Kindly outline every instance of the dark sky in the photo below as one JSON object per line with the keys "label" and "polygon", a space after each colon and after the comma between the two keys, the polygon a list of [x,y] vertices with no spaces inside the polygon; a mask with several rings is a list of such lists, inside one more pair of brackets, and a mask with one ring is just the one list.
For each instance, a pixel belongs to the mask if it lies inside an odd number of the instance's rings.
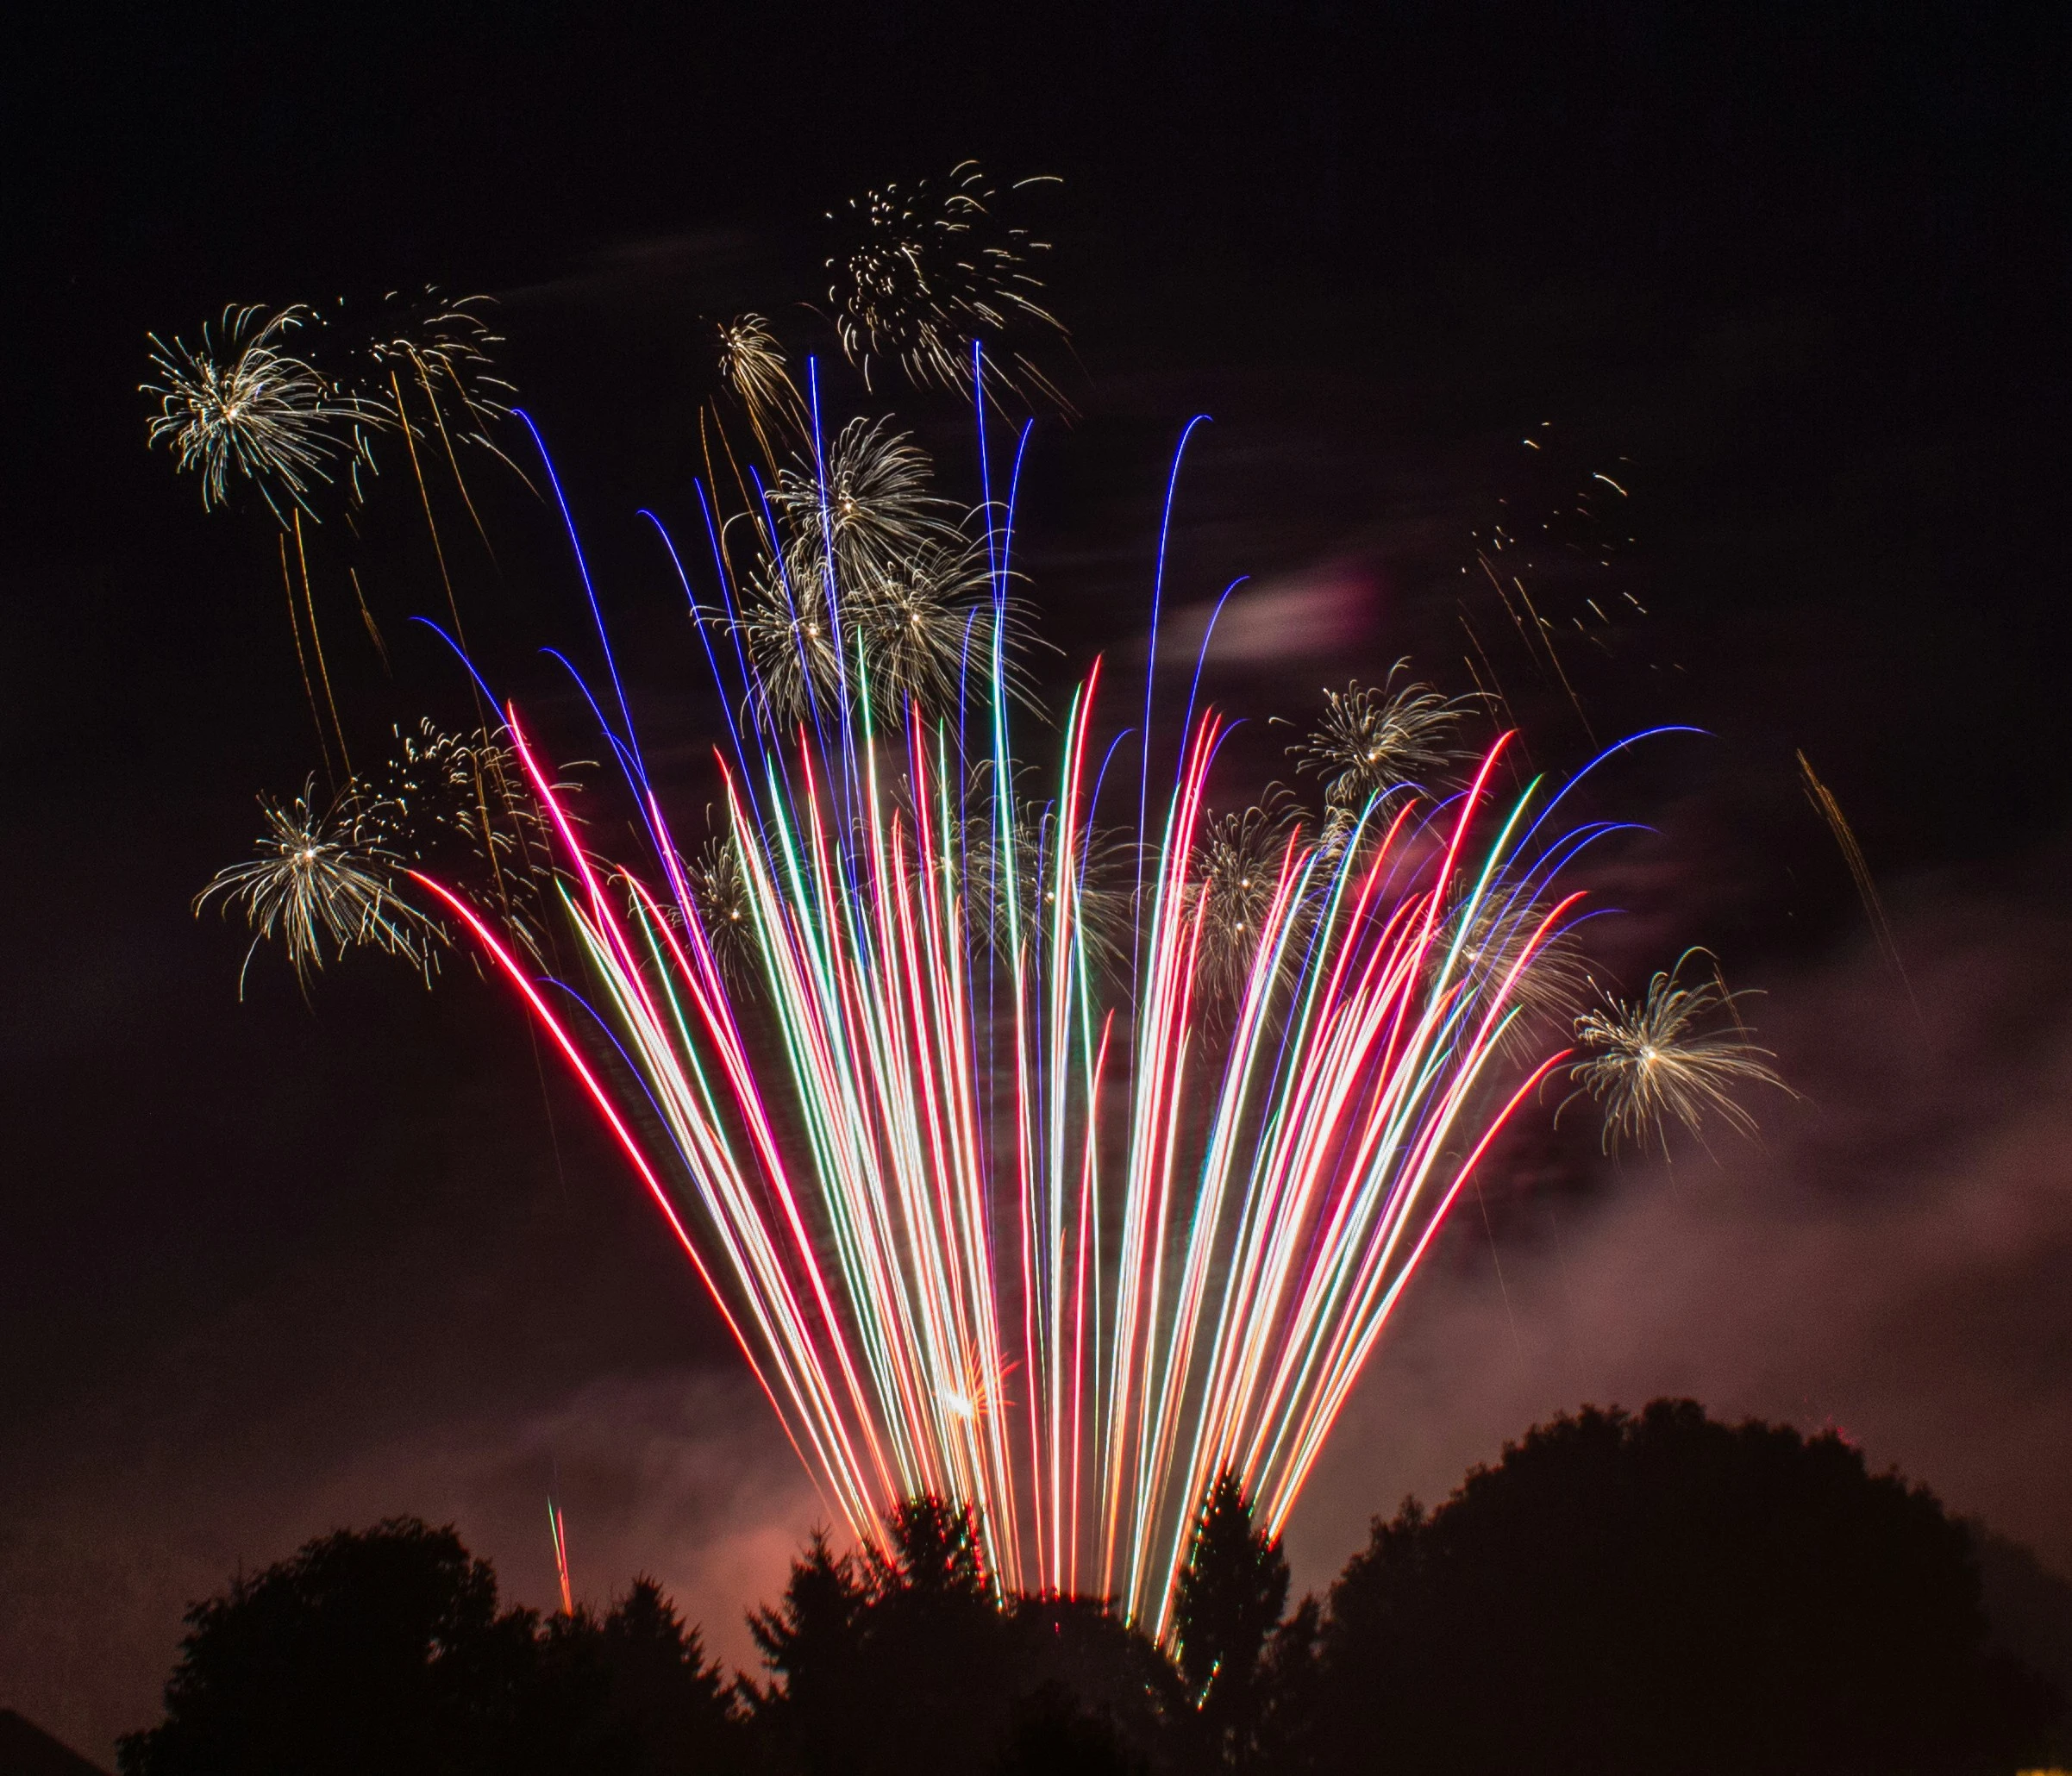
{"label": "dark sky", "polygon": [[[497,294],[513,374],[560,456],[651,737],[692,757],[710,726],[687,633],[634,509],[688,519],[688,341],[698,315],[759,308],[820,353],[821,213],[867,186],[980,157],[998,177],[1062,176],[1030,194],[1081,420],[1039,430],[1024,510],[1031,596],[1067,672],[1099,648],[1141,659],[1157,503],[1174,437],[1205,410],[1175,521],[1175,622],[1246,572],[1259,596],[1211,686],[1234,705],[1300,714],[1323,684],[1408,654],[1449,691],[1468,691],[1455,607],[1473,531],[1625,464],[1634,541],[1616,572],[1649,613],[1576,670],[1599,729],[1689,720],[1716,735],[1623,785],[1660,837],[1628,847],[1600,885],[1634,912],[1615,954],[1643,972],[1693,941],[1718,947],[1802,1097],[1767,1106],[1762,1146],[1614,1172],[1575,1141],[1522,1145],[1415,1293],[1291,1531],[1299,1580],[1320,1584],[1405,1489],[1433,1494],[1546,1411],[1667,1391],[1850,1434],[2072,1573],[2072,971],[2065,745],[2069,39],[2049,8],[1193,5],[1183,8],[493,9],[222,9],[185,21],[52,12],[11,43],[0,219],[7,253],[3,736],[4,1160],[0,1185],[0,1697],[97,1754],[150,1714],[185,1600],[332,1526],[405,1510],[455,1521],[523,1599],[548,1597],[543,1494],[559,1466],[579,1588],[598,1597],[651,1567],[741,1659],[740,1609],[773,1589],[816,1505],[658,1228],[500,997],[458,969],[432,994],[377,960],[334,970],[305,1006],[273,957],[237,1003],[238,935],[188,914],[194,889],[248,842],[252,794],[316,768],[263,524],[213,514],[141,444],[146,331],[189,332],[232,299],[277,303],[423,282]],[[509,486],[486,495],[499,558],[456,551],[458,591],[494,674],[580,738],[535,647],[584,641],[579,593],[542,514]],[[387,487],[366,559],[397,672],[340,647],[361,729],[465,706],[449,665],[404,619],[444,599],[404,489]],[[1795,785],[1798,747],[1837,793],[1878,875],[1919,1012],[1875,951],[1845,866]],[[1513,661],[1530,738],[1558,766],[1581,744],[1566,704]],[[947,404],[897,392],[966,497],[969,440]]]}

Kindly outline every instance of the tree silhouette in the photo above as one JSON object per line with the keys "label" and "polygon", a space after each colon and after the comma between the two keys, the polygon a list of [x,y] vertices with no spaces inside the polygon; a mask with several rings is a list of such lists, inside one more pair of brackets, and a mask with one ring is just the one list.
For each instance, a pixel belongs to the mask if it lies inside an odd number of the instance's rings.
{"label": "tree silhouette", "polygon": [[1315,1598],[1305,1598],[1291,1616],[1274,1630],[1261,1657],[1260,1679],[1261,1705],[1254,1735],[1253,1760],[1260,1771],[1303,1773],[1316,1767],[1324,1715],[1324,1676],[1320,1654],[1324,1629],[1323,1610]]}
{"label": "tree silhouette", "polygon": [[1225,1471],[1213,1484],[1202,1508],[1176,1592],[1174,1617],[1178,1660],[1213,1762],[1231,1764],[1251,1762],[1266,1697],[1261,1682],[1261,1657],[1286,1603],[1290,1575],[1279,1541],[1255,1529],[1250,1502],[1236,1475]]}
{"label": "tree silhouette", "polygon": [[284,1771],[348,1776],[379,1768],[397,1776],[485,1771],[504,1765],[515,1746],[520,1692],[532,1664],[534,1618],[526,1611],[498,1612],[495,1577],[486,1563],[472,1559],[453,1531],[400,1517],[364,1533],[342,1532],[310,1543],[290,1559],[234,1584],[227,1594],[191,1608],[179,1660],[166,1685],[165,1723],[121,1740],[119,1759],[125,1776],[266,1776]]}
{"label": "tree silhouette", "polygon": [[806,1772],[896,1770],[917,1773],[966,1768],[974,1748],[999,1742],[1014,1698],[1007,1671],[1005,1617],[983,1564],[972,1513],[927,1498],[901,1505],[886,1518],[888,1551],[857,1558],[835,1555],[820,1535],[793,1567],[780,1604],[752,1615],[749,1626],[777,1682],[755,1699],[769,1754],[781,1765]]}
{"label": "tree silhouette", "polygon": [[1174,1662],[1099,1598],[1002,1594],[970,1510],[922,1498],[891,1513],[877,1549],[842,1555],[816,1535],[776,1604],[749,1617],[768,1679],[729,1685],[652,1579],[641,1579],[603,1615],[501,1609],[493,1573],[453,1533],[409,1518],[324,1538],[192,1610],[160,1725],[122,1742],[125,1776],[1204,1776],[1232,1771],[1324,1776],[1391,1767],[1419,1776],[2006,1776],[2056,1710],[2048,1686],[1988,1643],[1975,1549],[1991,1553],[2021,1648],[2062,1656],[2072,1593],[2025,1557],[1948,1518],[1927,1491],[1868,1471],[1838,1437],[1712,1422],[1691,1402],[1657,1401],[1637,1417],[1590,1409],[1536,1429],[1429,1514],[1412,1500],[1373,1533],[1321,1605],[1308,1598],[1283,1623],[1288,1568],[1234,1477],[1222,1476],[1201,1504],[1176,1600]]}
{"label": "tree silhouette", "polygon": [[1734,1429],[1710,1421],[1693,1402],[1661,1400],[1636,1417],[1592,1409],[1537,1428],[1430,1515],[1409,1500],[1333,1587],[1320,1647],[1316,1765],[1325,1772],[1370,1770],[1379,1758],[1434,1776],[1492,1776],[1520,1769],[1604,1776],[1672,1769],[1698,1776],[1813,1771],[1901,1776],[2005,1771],[2050,1709],[2039,1685],[1989,1653],[1969,1538],[1925,1490],[1868,1473],[1861,1455],[1839,1440],[1750,1422]]}
{"label": "tree silhouette", "polygon": [[1088,1770],[1148,1768],[1177,1691],[1163,1657],[1092,1599],[1002,1598],[984,1565],[975,1522],[968,1510],[922,1498],[890,1514],[884,1554],[838,1557],[818,1535],[793,1567],[779,1604],[751,1616],[751,1628],[773,1680],[754,1696],[765,1757],[778,1769],[805,1773],[898,1772],[906,1776],[1007,1767],[1031,1773],[1084,1754]]}
{"label": "tree silhouette", "polygon": [[537,1667],[521,1711],[526,1756],[535,1768],[562,1767],[627,1776],[712,1776],[746,1767],[745,1729],[718,1665],[705,1660],[697,1630],[686,1628],[654,1580],[642,1576],[600,1622],[585,1610],[550,1619],[540,1638]]}
{"label": "tree silhouette", "polygon": [[531,1610],[501,1610],[489,1564],[471,1557],[453,1530],[397,1518],[368,1531],[333,1534],[188,1612],[189,1633],[166,1693],[166,1720],[121,1742],[125,1776],[362,1776],[368,1771],[423,1776],[685,1776],[744,1768],[745,1730],[718,1673],[653,1580],[642,1579],[600,1621],[585,1610],[542,1623]]}
{"label": "tree silhouette", "polygon": [[1048,1595],[1016,1598],[1008,1614],[1008,1648],[1012,1682],[1019,1693],[1014,1731],[1017,1742],[1044,1739],[1067,1717],[1063,1704],[1069,1702],[1080,1742],[1111,1735],[1119,1756],[1130,1766],[1166,1766],[1184,1759],[1185,1748],[1175,1745],[1175,1728],[1191,1723],[1193,1710],[1177,1672],[1148,1636],[1124,1623],[1102,1598]]}

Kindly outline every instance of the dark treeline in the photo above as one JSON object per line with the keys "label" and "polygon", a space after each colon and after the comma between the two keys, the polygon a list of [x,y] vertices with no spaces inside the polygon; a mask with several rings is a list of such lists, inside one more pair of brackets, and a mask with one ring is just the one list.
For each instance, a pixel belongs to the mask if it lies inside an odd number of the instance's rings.
{"label": "dark treeline", "polygon": [[1710,1421],[1693,1403],[1658,1401],[1637,1416],[1590,1409],[1536,1429],[1431,1511],[1407,1500],[1323,1597],[1288,1607],[1288,1568],[1234,1482],[1218,1483],[1199,1517],[1170,1645],[1159,1648],[1092,1599],[1001,1595],[984,1566],[969,1513],[927,1499],[893,1513],[884,1554],[842,1554],[818,1535],[794,1563],[782,1598],[749,1618],[765,1670],[729,1680],[651,1580],[639,1580],[603,1615],[500,1608],[493,1573],[453,1534],[407,1518],[325,1538],[193,1610],[160,1724],[122,1742],[125,1776],[389,1775],[787,1776],[1255,1772],[1485,1776],[1537,1773],[1877,1773],[1877,1776],[1999,1776],[2062,1753],[2063,1698],[1991,1640],[1973,1535],[1924,1490],[1868,1469],[1838,1437]]}

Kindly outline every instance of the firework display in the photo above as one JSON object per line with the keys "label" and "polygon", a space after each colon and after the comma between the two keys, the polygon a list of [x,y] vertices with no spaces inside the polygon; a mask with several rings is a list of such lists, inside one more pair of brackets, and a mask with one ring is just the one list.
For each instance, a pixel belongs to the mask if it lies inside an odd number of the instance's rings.
{"label": "firework display", "polygon": [[[629,854],[592,838],[529,717],[506,705],[467,733],[400,729],[383,770],[354,777],[331,702],[344,782],[330,801],[267,802],[257,856],[221,872],[197,901],[243,910],[258,942],[279,935],[302,982],[354,943],[397,954],[428,977],[450,942],[505,979],[593,1103],[696,1270],[828,1504],[868,1545],[898,1501],[927,1494],[973,1506],[988,1563],[1008,1591],[1098,1595],[1163,1635],[1199,1502],[1232,1474],[1278,1535],[1409,1281],[1506,1126],[1560,1073],[1602,1109],[1607,1146],[1718,1119],[1752,1129],[1734,1089],[1776,1082],[1725,988],[1658,974],[1640,1004],[1589,1010],[1572,865],[1612,827],[1566,819],[1568,790],[1528,770],[1508,733],[1471,747],[1466,717],[1495,698],[1450,699],[1397,664],[1381,683],[1327,691],[1317,729],[1290,751],[1322,791],[1314,814],[1284,789],[1218,812],[1217,764],[1233,722],[1212,705],[1155,720],[1156,626],[1142,693],[1107,693],[1099,662],[1052,708],[1039,696],[1014,560],[1014,485],[996,499],[986,460],[992,335],[1013,322],[1061,333],[1019,266],[1034,243],[992,222],[993,194],[967,166],[944,187],[863,199],[836,293],[845,350],[966,394],[979,434],[982,500],[968,513],[936,490],[930,457],[888,418],[854,418],[824,437],[816,367],[795,385],[769,324],[748,313],[717,331],[718,369],[763,453],[744,462],[712,406],[698,411],[710,572],[702,595],[668,532],[723,726],[704,835],[690,835],[648,769],[599,616],[613,697],[592,701],[632,818]],[[153,425],[218,504],[234,472],[255,481],[297,541],[315,487],[399,435],[423,491],[417,441],[482,444],[506,409],[473,306],[423,302],[367,332],[359,384],[287,351],[311,316],[238,311],[198,355],[160,347],[163,410]],[[998,378],[1023,395],[1055,390],[1010,347]],[[542,445],[542,486],[577,532]]]}
{"label": "firework display", "polygon": [[[877,716],[859,652],[860,695],[829,729],[724,773],[729,828],[754,937],[757,996],[745,1005],[656,798],[646,807],[660,879],[605,868],[577,838],[528,744],[516,741],[575,881],[563,897],[616,1050],[639,1080],[637,1123],[587,1054],[584,1017],[548,996],[484,916],[429,875],[417,879],[504,967],[582,1078],[703,1270],[773,1404],[853,1530],[867,1540],[886,1500],[924,1492],[974,1501],[993,1564],[1013,1588],[1113,1594],[1131,1617],[1161,1624],[1195,1501],[1219,1472],[1240,1473],[1278,1529],[1402,1289],[1476,1161],[1559,1054],[1520,1069],[1499,1058],[1517,986],[1571,910],[1551,886],[1573,835],[1550,841],[1531,796],[1505,810],[1487,806],[1500,744],[1443,809],[1366,805],[1344,839],[1326,847],[1290,825],[1243,964],[1227,1030],[1212,1039],[1198,1010],[1217,872],[1202,869],[1204,795],[1224,723],[1211,712],[1196,723],[1149,850],[1136,976],[1117,992],[1091,959],[1080,922],[1082,834],[1095,814],[1086,763],[1099,672],[1070,700],[1055,791],[1042,806],[1043,896],[1023,902],[1019,871],[983,872],[974,906],[961,839],[980,823],[1013,852],[1032,810],[1014,794],[967,791],[952,722],[910,702]],[[995,751],[989,785],[1011,782],[1005,681],[996,666],[976,710]],[[1466,933],[1495,928],[1502,977],[1470,961]],[[782,1059],[764,1059],[763,1020]]]}

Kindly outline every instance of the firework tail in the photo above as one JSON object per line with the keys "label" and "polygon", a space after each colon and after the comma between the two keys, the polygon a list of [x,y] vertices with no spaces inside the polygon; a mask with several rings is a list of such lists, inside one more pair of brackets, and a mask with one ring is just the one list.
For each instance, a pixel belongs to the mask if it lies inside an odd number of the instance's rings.
{"label": "firework tail", "polygon": [[291,628],[300,674],[318,740],[326,775],[335,790],[338,780],[331,765],[329,743],[325,735],[322,716],[315,701],[314,687],[309,675],[307,655],[302,643],[301,620],[297,611],[293,582],[286,554],[286,537],[285,529],[277,539]]}
{"label": "firework tail", "polygon": [[1918,1022],[1921,1021],[1920,1007],[1906,970],[1864,854],[1831,791],[1818,777],[1803,750],[1794,754],[1801,772],[1801,785],[1810,803],[1826,823],[1850,870],[1881,954],[1905,988]]}
{"label": "firework tail", "polygon": [[292,518],[304,599],[310,626],[311,643],[331,716],[333,729],[347,778],[352,778],[353,768],[321,644],[303,536],[300,508],[293,510]]}
{"label": "firework tail", "polygon": [[548,1499],[549,1524],[558,1574],[561,1613],[566,1617],[573,1617],[574,1613],[567,1547],[564,1516],[558,1503],[551,1492]]}

